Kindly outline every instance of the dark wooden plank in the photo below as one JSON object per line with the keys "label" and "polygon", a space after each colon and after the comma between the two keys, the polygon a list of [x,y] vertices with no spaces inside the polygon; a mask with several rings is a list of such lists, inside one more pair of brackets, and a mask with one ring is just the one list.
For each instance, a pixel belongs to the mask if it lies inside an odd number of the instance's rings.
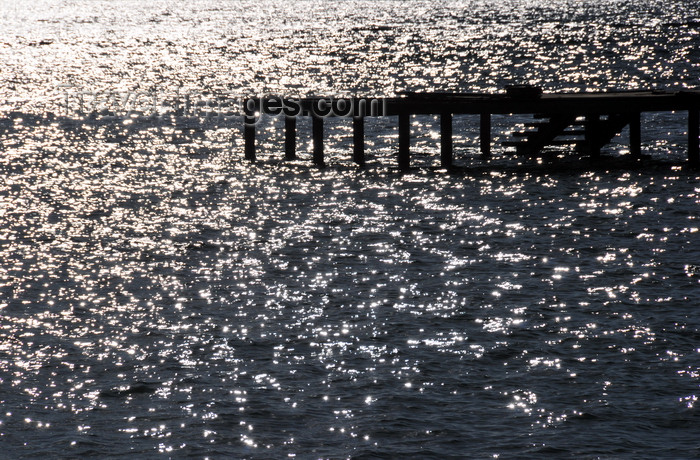
{"label": "dark wooden plank", "polygon": [[588,113],[630,113],[648,111],[662,111],[685,110],[697,102],[700,92],[696,91],[684,92],[629,92],[545,94],[536,98],[510,98],[503,94],[491,94],[444,97],[431,95],[393,98],[387,98],[382,100],[386,105],[386,115],[397,115],[403,112],[409,112],[413,114],[432,114],[448,112],[455,114],[478,114],[484,112],[494,114],[546,114],[550,116],[560,114],[584,115]]}
{"label": "dark wooden plank", "polygon": [[[538,122],[529,122],[523,123],[524,128],[525,127],[534,128],[539,128],[549,123],[549,121],[542,121]],[[569,124],[569,126],[574,127],[578,126],[579,127],[584,126],[584,122],[575,120]],[[546,115],[542,115],[543,118],[548,118],[548,116]]]}

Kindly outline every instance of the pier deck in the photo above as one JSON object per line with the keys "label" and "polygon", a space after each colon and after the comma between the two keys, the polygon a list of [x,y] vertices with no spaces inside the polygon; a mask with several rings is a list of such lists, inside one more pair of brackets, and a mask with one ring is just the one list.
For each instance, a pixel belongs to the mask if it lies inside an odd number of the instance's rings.
{"label": "pier deck", "polygon": [[440,157],[443,168],[452,166],[452,117],[456,114],[480,114],[480,151],[487,158],[491,153],[491,116],[495,114],[531,114],[542,121],[529,124],[532,130],[514,133],[515,140],[503,143],[515,147],[518,154],[535,155],[548,145],[574,144],[578,152],[597,157],[602,147],[629,125],[631,155],[641,157],[641,132],[640,117],[642,112],[688,111],[688,161],[692,167],[700,167],[700,91],[641,91],[586,93],[541,93],[538,87],[511,87],[503,94],[444,93],[405,93],[389,98],[324,98],[284,99],[273,96],[247,100],[244,131],[246,159],[255,160],[255,123],[260,113],[285,116],[285,159],[294,159],[296,155],[296,116],[312,116],[313,160],[316,165],[324,165],[323,142],[323,122],[326,117],[342,117],[353,118],[353,160],[360,165],[364,165],[364,121],[365,117],[397,116],[399,133],[398,168],[403,171],[410,169],[410,116],[415,115],[439,115],[441,131]]}

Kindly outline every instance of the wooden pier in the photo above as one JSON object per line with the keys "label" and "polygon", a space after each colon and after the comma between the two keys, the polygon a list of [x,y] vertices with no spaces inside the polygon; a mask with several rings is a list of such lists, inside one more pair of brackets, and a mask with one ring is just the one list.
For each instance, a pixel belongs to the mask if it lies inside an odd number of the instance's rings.
{"label": "wooden pier", "polygon": [[630,153],[635,159],[641,157],[641,113],[646,112],[687,111],[688,163],[695,168],[700,167],[700,91],[652,91],[542,94],[539,88],[527,86],[509,87],[504,94],[438,93],[406,93],[390,98],[323,98],[285,99],[276,97],[252,98],[245,102],[244,132],[245,158],[255,161],[255,123],[261,113],[285,116],[285,159],[296,159],[296,118],[300,116],[312,117],[313,163],[320,166],[324,166],[324,119],[328,117],[353,118],[353,161],[360,165],[365,165],[364,132],[365,117],[398,116],[398,141],[397,165],[402,172],[410,169],[410,118],[415,115],[440,115],[440,161],[442,167],[449,168],[453,163],[453,114],[478,114],[480,121],[479,140],[481,155],[486,159],[492,154],[491,117],[495,114],[531,114],[538,121],[524,125],[528,130],[512,132],[513,140],[505,141],[503,145],[514,147],[516,154],[534,156],[546,147],[556,145],[574,145],[577,152],[595,157],[600,155],[601,148],[629,125]]}

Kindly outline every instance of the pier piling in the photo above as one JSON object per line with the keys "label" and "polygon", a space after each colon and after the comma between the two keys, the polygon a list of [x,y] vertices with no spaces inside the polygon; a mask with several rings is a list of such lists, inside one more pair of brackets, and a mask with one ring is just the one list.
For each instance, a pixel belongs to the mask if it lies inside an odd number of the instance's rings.
{"label": "pier piling", "polygon": [[599,158],[601,149],[598,143],[598,132],[600,128],[600,115],[596,114],[590,114],[586,116],[585,133],[586,151],[593,158]]}
{"label": "pier piling", "polygon": [[312,128],[313,150],[313,161],[315,165],[320,166],[325,166],[324,157],[324,147],[323,142],[324,122],[322,117],[318,116],[312,116]]}
{"label": "pier piling", "polygon": [[490,156],[491,152],[491,114],[487,112],[482,112],[480,115],[480,149],[482,157],[486,158]]}
{"label": "pier piling", "polygon": [[255,150],[255,118],[251,116],[246,116],[244,122],[244,145],[245,159],[253,161],[256,159]]}
{"label": "pier piling", "polygon": [[441,144],[441,166],[444,168],[448,168],[452,166],[453,154],[452,125],[452,114],[448,112],[440,114]]}
{"label": "pier piling", "polygon": [[638,111],[630,115],[629,126],[629,132],[630,152],[633,158],[641,158],[641,115]]}
{"label": "pier piling", "polygon": [[292,160],[296,159],[296,117],[285,116],[285,160]]}
{"label": "pier piling", "polygon": [[690,165],[695,168],[700,167],[700,108],[696,107],[692,107],[688,113],[688,160]]}
{"label": "pier piling", "polygon": [[364,117],[360,116],[355,116],[357,117],[353,117],[353,161],[360,166],[364,166],[365,162],[364,128]]}
{"label": "pier piling", "polygon": [[410,116],[408,112],[399,113],[399,122],[398,126],[399,134],[399,141],[398,164],[399,170],[406,171],[410,169]]}

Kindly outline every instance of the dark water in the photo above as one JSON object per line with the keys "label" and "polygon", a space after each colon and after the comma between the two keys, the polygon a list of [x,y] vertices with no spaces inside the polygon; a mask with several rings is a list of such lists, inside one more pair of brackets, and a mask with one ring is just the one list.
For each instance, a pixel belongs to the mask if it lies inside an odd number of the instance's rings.
{"label": "dark water", "polygon": [[[204,99],[213,94],[263,92],[294,95],[353,93],[388,95],[400,90],[495,91],[517,79],[553,89],[698,88],[700,2],[397,2],[107,2],[0,3],[0,55],[2,66],[0,146],[0,457],[108,456],[224,458],[464,457],[689,458],[700,456],[699,384],[700,380],[700,175],[675,162],[686,156],[685,114],[650,114],[643,120],[645,164],[628,169],[568,161],[571,151],[552,152],[555,170],[507,158],[496,144],[492,164],[480,162],[473,118],[455,118],[455,161],[471,168],[455,175],[435,170],[439,124],[431,117],[413,118],[415,164],[424,167],[404,176],[393,171],[396,147],[395,119],[368,122],[368,168],[359,171],[349,163],[351,132],[345,120],[329,123],[329,169],[309,167],[308,126],[301,122],[300,162],[280,163],[280,120],[262,120],[260,164],[241,161],[240,119],[177,115],[171,111],[129,116],[105,110],[85,117],[63,107],[67,83],[91,91],[154,91],[172,98],[186,89]],[[495,141],[502,140],[519,120],[495,118]],[[626,158],[625,132],[604,153],[615,160]]]}

